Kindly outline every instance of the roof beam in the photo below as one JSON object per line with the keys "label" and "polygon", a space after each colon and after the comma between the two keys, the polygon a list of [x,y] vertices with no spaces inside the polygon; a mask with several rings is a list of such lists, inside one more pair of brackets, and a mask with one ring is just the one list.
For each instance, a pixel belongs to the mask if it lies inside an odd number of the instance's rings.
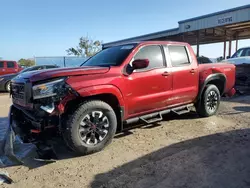
{"label": "roof beam", "polygon": [[223,27],[228,28],[232,29],[230,28],[232,28],[244,26],[249,26],[250,24],[250,22],[245,22],[243,23],[239,23],[231,25],[227,25]]}

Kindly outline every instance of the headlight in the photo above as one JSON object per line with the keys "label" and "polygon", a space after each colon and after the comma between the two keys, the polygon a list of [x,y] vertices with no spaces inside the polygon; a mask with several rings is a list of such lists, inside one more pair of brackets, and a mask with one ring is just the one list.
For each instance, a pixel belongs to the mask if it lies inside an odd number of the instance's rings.
{"label": "headlight", "polygon": [[4,78],[0,78],[0,81],[4,80]]}
{"label": "headlight", "polygon": [[57,95],[57,89],[61,87],[63,82],[64,82],[64,79],[59,79],[54,81],[53,81],[42,84],[37,85],[33,86],[33,98],[35,99],[39,99],[53,96]]}

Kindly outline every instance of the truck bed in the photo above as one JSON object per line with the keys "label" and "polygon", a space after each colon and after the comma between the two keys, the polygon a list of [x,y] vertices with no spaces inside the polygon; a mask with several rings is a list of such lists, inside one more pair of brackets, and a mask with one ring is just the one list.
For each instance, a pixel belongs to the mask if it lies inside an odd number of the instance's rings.
{"label": "truck bed", "polygon": [[210,75],[216,73],[220,74],[220,73],[225,75],[226,77],[226,86],[224,91],[226,92],[230,90],[235,84],[235,65],[232,64],[227,62],[222,62],[224,63],[219,63],[203,64],[199,64],[198,66],[200,83],[203,83],[206,78]]}

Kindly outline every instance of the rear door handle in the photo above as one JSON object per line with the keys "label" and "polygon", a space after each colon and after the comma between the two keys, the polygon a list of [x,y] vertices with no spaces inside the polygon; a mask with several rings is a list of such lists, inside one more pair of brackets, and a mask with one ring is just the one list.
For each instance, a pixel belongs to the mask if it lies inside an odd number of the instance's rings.
{"label": "rear door handle", "polygon": [[191,73],[195,73],[197,71],[195,69],[191,69],[190,72]]}
{"label": "rear door handle", "polygon": [[171,74],[169,72],[165,72],[161,75],[164,76],[169,76]]}

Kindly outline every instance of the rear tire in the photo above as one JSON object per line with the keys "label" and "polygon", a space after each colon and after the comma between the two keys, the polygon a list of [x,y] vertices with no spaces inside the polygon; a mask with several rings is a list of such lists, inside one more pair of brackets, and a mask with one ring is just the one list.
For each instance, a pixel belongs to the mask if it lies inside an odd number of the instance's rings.
{"label": "rear tire", "polygon": [[115,134],[117,127],[117,119],[116,115],[114,111],[110,105],[102,101],[98,100],[90,100],[92,101],[87,101],[82,104],[76,109],[72,115],[69,115],[63,130],[63,135],[64,139],[68,146],[72,149],[77,153],[83,155],[94,153],[100,151],[110,143]]}
{"label": "rear tire", "polygon": [[205,88],[200,100],[197,102],[196,106],[196,110],[199,116],[204,117],[208,117],[216,114],[218,110],[220,102],[220,92],[216,86],[211,84],[212,85],[207,85],[206,88]]}

